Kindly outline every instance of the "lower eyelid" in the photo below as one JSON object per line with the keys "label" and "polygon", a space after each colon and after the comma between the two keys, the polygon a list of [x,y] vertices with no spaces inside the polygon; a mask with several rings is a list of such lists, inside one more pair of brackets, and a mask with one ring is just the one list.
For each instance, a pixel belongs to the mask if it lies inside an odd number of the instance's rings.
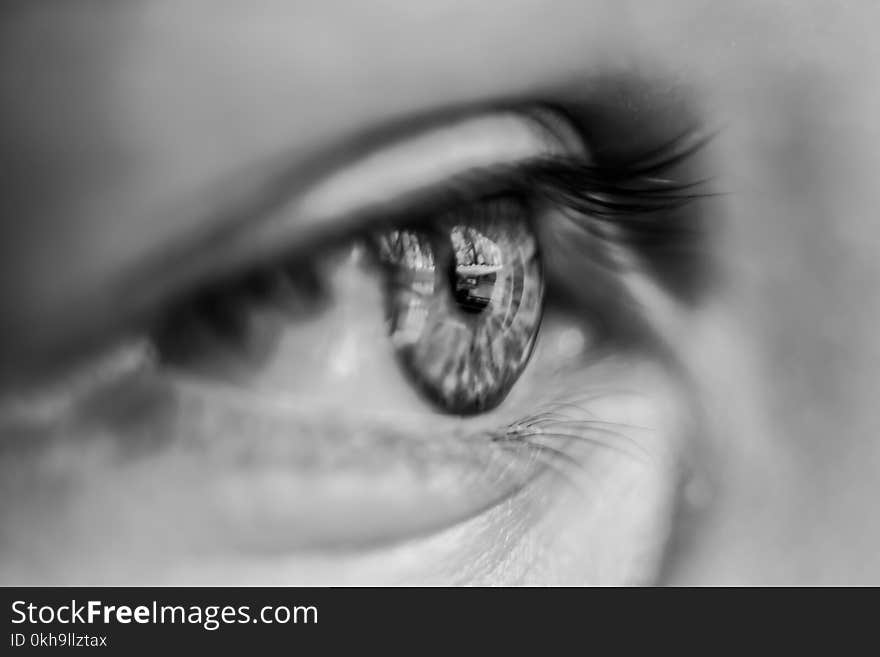
{"label": "lower eyelid", "polygon": [[[513,494],[541,472],[537,463],[503,451],[483,436],[448,429],[429,433],[410,431],[388,417],[363,418],[355,414],[346,421],[307,409],[281,411],[238,399],[222,401],[208,393],[141,378],[102,392],[51,431],[29,435],[7,463],[33,475],[30,484],[69,489],[68,501],[76,506],[80,497],[101,502],[110,519],[118,512],[157,519],[152,541],[171,530],[173,535],[160,540],[200,546],[209,552],[295,552],[393,542],[462,521]],[[129,522],[118,519],[120,532]],[[19,477],[6,477],[7,485]]]}
{"label": "lower eyelid", "polygon": [[[62,435],[67,454],[82,453],[61,469],[87,467],[92,452],[105,467],[93,477],[85,469],[67,501],[103,499],[105,521],[123,526],[148,517],[146,544],[158,540],[186,546],[204,563],[237,555],[288,556],[288,567],[305,569],[316,549],[336,546],[322,558],[349,561],[359,552],[392,554],[391,544],[411,544],[416,551],[439,543],[447,553],[437,581],[499,581],[540,572],[539,554],[554,554],[556,537],[579,542],[586,559],[609,569],[591,580],[613,582],[621,566],[608,555],[637,549],[649,553],[663,541],[671,488],[675,485],[676,431],[671,421],[652,417],[651,408],[675,407],[653,391],[656,369],[613,356],[592,365],[575,356],[574,338],[549,321],[542,349],[551,349],[564,334],[570,344],[533,371],[522,392],[529,405],[513,405],[522,415],[503,409],[476,422],[447,419],[447,428],[425,434],[412,417],[388,431],[340,431],[335,450],[356,472],[373,462],[375,472],[340,480],[350,510],[352,501],[394,470],[437,474],[438,499],[459,490],[454,514],[448,506],[413,506],[421,525],[406,525],[413,516],[399,513],[394,525],[392,509],[375,505],[369,519],[385,514],[385,526],[359,527],[360,535],[315,512],[323,506],[306,488],[283,488],[310,465],[305,450],[284,463],[277,452],[291,454],[299,437],[319,447],[327,436],[321,416],[306,404],[279,413],[275,433],[248,457],[249,437],[258,438],[256,424],[270,424],[266,407],[241,408],[237,424],[215,407],[232,404],[195,389],[171,393],[166,381],[137,378],[129,387],[114,385],[114,394],[82,410],[81,433],[93,437],[80,442]],[[393,496],[411,494],[424,480],[407,476],[390,480]],[[234,472],[225,485],[201,488],[214,470]],[[608,513],[639,525],[625,531],[611,523]],[[376,415],[363,423],[385,428],[393,418]],[[123,449],[101,447],[107,440],[126,440]],[[115,409],[115,419],[99,420],[101,409]],[[301,431],[309,415],[314,418],[311,436]],[[470,472],[472,486],[462,486],[462,472]],[[181,418],[181,394],[189,407]],[[479,443],[491,434],[500,441]],[[535,449],[529,442],[545,445],[549,450]],[[642,490],[637,499],[625,490]],[[353,440],[362,445],[349,454]],[[406,431],[408,422],[422,431]],[[637,577],[649,577],[646,565]],[[301,524],[323,520],[323,526]]]}

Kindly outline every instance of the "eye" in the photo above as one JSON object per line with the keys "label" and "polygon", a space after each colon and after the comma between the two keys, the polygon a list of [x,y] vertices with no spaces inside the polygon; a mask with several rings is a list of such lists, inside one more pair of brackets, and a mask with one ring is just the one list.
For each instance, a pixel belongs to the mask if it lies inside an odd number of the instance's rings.
{"label": "eye", "polygon": [[[163,255],[144,279],[163,291],[152,320],[139,326],[136,365],[76,399],[69,412],[51,423],[61,445],[87,445],[96,460],[113,459],[110,477],[83,477],[83,486],[144,541],[182,546],[198,565],[205,554],[284,555],[296,571],[285,583],[395,581],[386,573],[410,563],[433,568],[433,554],[447,555],[432,575],[414,581],[543,581],[540,568],[554,569],[554,554],[588,549],[590,569],[578,581],[618,583],[648,577],[664,543],[677,479],[682,401],[651,324],[670,303],[641,248],[663,250],[680,243],[682,209],[692,190],[674,171],[699,142],[675,140],[624,166],[595,163],[578,131],[561,112],[531,107],[462,116],[356,155],[315,179],[288,202],[258,203],[267,216],[240,208],[228,215],[246,220],[193,250]],[[339,572],[366,557],[389,559],[380,576],[342,578]],[[288,192],[288,174],[284,171],[268,189]],[[401,545],[412,547],[418,557],[401,557]]]}
{"label": "eye", "polygon": [[[468,415],[489,411],[503,401],[526,366],[537,339],[543,311],[544,283],[537,238],[532,227],[535,211],[532,201],[520,195],[510,194],[477,199],[425,218],[411,227],[381,229],[351,241],[376,267],[363,267],[360,274],[380,289],[387,336],[403,375],[428,403],[445,414]],[[205,290],[193,299],[187,299],[166,317],[154,338],[163,362],[202,375],[231,378],[250,370],[258,378],[260,369],[273,359],[284,357],[275,354],[275,345],[291,325],[312,321],[329,305],[346,302],[335,298],[328,285],[339,259],[319,253],[311,262],[301,255],[254,271],[238,279]],[[367,348],[382,349],[374,343]]]}
{"label": "eye", "polygon": [[389,335],[404,370],[413,382],[438,407],[450,413],[466,414],[487,411],[502,401],[528,362],[541,320],[544,285],[536,240],[529,223],[528,206],[519,199],[506,198],[484,201],[442,217],[433,230],[390,230],[377,237],[379,259],[386,268],[386,295]]}

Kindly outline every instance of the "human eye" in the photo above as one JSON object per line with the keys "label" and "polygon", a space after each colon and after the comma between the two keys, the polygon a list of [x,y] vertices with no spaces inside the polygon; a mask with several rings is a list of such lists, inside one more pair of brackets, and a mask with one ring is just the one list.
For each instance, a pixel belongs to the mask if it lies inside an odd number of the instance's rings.
{"label": "human eye", "polygon": [[[542,582],[562,577],[558,557],[583,551],[568,583],[625,583],[650,580],[662,555],[682,468],[687,395],[663,347],[663,320],[680,300],[652,254],[696,238],[681,226],[688,202],[702,196],[687,167],[703,140],[693,129],[633,156],[602,163],[581,123],[553,103],[520,103],[442,116],[354,148],[290,192],[286,167],[268,167],[260,194],[245,194],[232,224],[130,271],[150,284],[132,297],[133,318],[108,355],[55,397],[6,407],[13,433],[39,432],[46,447],[27,466],[44,474],[48,463],[67,462],[59,477],[132,537],[170,546],[181,558],[165,561],[148,548],[133,557],[166,576],[213,582],[233,565],[259,581],[288,583],[433,582]],[[87,539],[73,553],[93,548]]]}

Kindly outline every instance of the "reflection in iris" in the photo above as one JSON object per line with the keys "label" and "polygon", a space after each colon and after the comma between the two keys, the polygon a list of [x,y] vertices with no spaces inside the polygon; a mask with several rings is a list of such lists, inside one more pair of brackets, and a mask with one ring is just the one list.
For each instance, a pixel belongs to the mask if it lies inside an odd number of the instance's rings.
{"label": "reflection in iris", "polygon": [[498,272],[503,268],[503,257],[497,244],[471,226],[453,226],[450,235],[455,255],[452,287],[455,299],[464,312],[478,313],[486,309],[491,300]]}
{"label": "reflection in iris", "polygon": [[439,223],[436,233],[407,230],[391,230],[377,238],[379,258],[387,269],[389,333],[405,372],[432,402],[446,412],[464,414],[489,410],[502,401],[527,363],[538,332],[542,311],[543,279],[534,236],[529,225],[527,208],[517,200],[507,198],[489,200],[452,214]]}

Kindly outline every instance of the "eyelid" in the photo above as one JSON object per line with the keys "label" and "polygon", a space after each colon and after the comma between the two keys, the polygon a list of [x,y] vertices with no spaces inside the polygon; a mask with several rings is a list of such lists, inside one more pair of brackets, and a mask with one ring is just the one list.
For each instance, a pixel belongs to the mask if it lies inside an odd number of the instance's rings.
{"label": "eyelid", "polygon": [[[586,151],[576,129],[563,116],[543,107],[533,106],[519,110],[491,110],[454,119],[379,145],[329,171],[306,186],[268,205],[256,203],[255,214],[231,217],[236,221],[217,235],[191,242],[188,247],[156,255],[156,262],[143,262],[120,278],[120,304],[141,306],[141,315],[167,302],[170,295],[181,295],[211,279],[217,279],[288,255],[317,242],[363,231],[368,223],[426,207],[434,193],[441,194],[463,177],[524,166],[530,162],[556,158],[586,158]],[[141,289],[145,281],[151,286],[137,298],[133,290]]]}
{"label": "eyelid", "polygon": [[584,155],[584,147],[574,130],[559,117],[545,110],[528,113],[508,111],[466,118],[392,145],[358,159],[322,179],[293,204],[291,214],[300,225],[326,221],[336,217],[357,214],[361,208],[384,204],[390,199],[441,183],[469,171],[502,165],[510,165],[534,159]]}
{"label": "eyelid", "polygon": [[577,132],[568,121],[550,110],[535,107],[528,110],[498,110],[464,117],[382,145],[338,166],[262,217],[252,217],[252,225],[210,259],[211,276],[233,271],[295,252],[299,246],[316,242],[328,237],[361,232],[368,222],[408,210],[418,211],[435,192],[443,192],[455,180],[473,174],[525,165],[532,161],[557,158],[586,158],[586,150]]}
{"label": "eyelid", "polygon": [[[37,354],[31,353],[27,372],[19,372],[16,385],[39,386],[48,379],[78,366],[104,348],[109,341],[138,332],[175,299],[183,298],[208,282],[278,258],[326,238],[363,229],[386,211],[422,207],[432,194],[445,192],[454,181],[449,178],[515,166],[548,155],[584,152],[578,132],[561,114],[535,104],[516,109],[488,108],[418,123],[403,121],[407,129],[376,131],[376,139],[351,139],[356,154],[344,160],[345,148],[336,147],[307,161],[280,157],[215,190],[214,200],[205,197],[181,204],[176,213],[192,217],[181,223],[195,227],[174,240],[147,246],[140,256],[121,265],[118,271],[51,312],[43,310],[42,326],[64,326],[45,338]],[[310,161],[317,167],[336,164],[326,172],[309,171]],[[363,175],[370,184],[352,184],[354,177]],[[89,310],[71,315],[73,306]]]}

